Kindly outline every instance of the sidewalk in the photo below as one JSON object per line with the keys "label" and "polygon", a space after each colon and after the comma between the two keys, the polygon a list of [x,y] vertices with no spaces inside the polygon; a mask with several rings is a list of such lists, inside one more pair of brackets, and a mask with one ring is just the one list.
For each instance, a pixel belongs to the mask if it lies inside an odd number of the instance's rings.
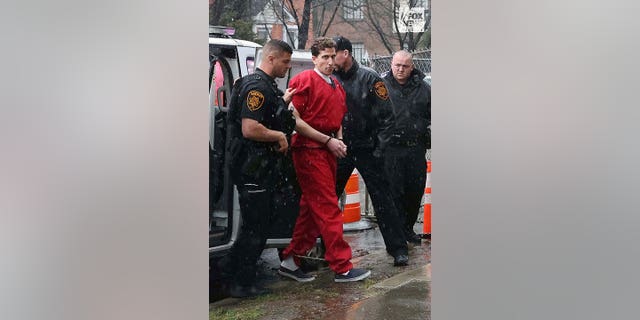
{"label": "sidewalk", "polygon": [[374,285],[372,288],[383,289],[382,293],[365,300],[360,303],[355,304],[349,309],[343,312],[331,316],[331,319],[368,320],[373,319],[405,319],[409,320],[416,319],[430,319],[430,291],[431,265],[428,264],[423,267],[403,272]]}
{"label": "sidewalk", "polygon": [[[210,319],[249,319],[264,320],[325,319],[329,320],[364,319],[370,320],[383,319],[430,319],[430,241],[423,240],[422,246],[410,247],[409,253],[410,259],[409,265],[405,267],[393,267],[393,258],[386,253],[378,228],[359,232],[345,232],[345,239],[352,245],[353,257],[352,262],[358,267],[371,269],[372,275],[363,281],[352,283],[335,283],[333,279],[334,273],[327,269],[314,272],[317,280],[307,283],[299,283],[279,276],[276,272],[279,262],[275,248],[265,250],[261,258],[261,283],[271,289],[273,293],[253,299],[241,299],[227,298],[210,304]],[[416,230],[421,230],[422,225],[416,224]]]}

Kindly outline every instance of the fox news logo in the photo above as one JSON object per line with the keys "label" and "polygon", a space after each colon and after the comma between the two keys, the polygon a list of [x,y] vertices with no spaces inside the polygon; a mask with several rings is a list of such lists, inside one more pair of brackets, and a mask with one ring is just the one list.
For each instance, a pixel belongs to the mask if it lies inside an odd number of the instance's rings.
{"label": "fox news logo", "polygon": [[403,5],[398,7],[396,17],[397,17],[396,24],[400,33],[407,33],[409,32],[414,33],[423,32],[425,31],[426,11],[424,7],[410,7],[407,5]]}

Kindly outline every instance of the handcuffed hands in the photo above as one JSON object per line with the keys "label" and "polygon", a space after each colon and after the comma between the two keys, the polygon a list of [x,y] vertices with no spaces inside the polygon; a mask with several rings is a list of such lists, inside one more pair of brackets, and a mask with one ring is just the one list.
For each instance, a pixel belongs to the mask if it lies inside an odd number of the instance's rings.
{"label": "handcuffed hands", "polygon": [[330,138],[326,145],[328,149],[332,152],[333,155],[339,158],[344,158],[347,154],[347,146],[341,140],[334,138]]}

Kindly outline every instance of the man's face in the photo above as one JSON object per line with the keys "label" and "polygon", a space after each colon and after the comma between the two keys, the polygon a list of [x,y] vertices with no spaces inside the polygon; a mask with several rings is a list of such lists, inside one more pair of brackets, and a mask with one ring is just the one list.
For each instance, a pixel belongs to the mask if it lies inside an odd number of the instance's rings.
{"label": "man's face", "polygon": [[413,64],[410,57],[405,55],[395,55],[392,60],[391,66],[393,77],[400,83],[405,83],[410,76],[413,69]]}
{"label": "man's face", "polygon": [[335,62],[335,66],[334,66],[336,70],[340,71],[344,70],[344,67],[347,60],[349,56],[349,51],[347,50],[338,50],[336,53]]}
{"label": "man's face", "polygon": [[279,55],[273,56],[273,76],[276,77],[281,78],[285,77],[288,71],[291,67],[291,54],[286,52],[281,52]]}
{"label": "man's face", "polygon": [[322,74],[326,75],[330,75],[333,73],[334,69],[336,55],[335,48],[326,48],[321,50],[317,56],[312,56],[312,60],[315,66]]}

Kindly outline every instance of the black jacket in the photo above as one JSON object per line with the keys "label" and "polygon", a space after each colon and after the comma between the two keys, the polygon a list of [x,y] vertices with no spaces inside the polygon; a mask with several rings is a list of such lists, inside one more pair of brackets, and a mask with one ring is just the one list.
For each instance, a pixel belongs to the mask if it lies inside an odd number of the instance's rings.
{"label": "black jacket", "polygon": [[387,86],[394,110],[395,118],[395,124],[390,144],[396,145],[411,144],[430,145],[430,128],[431,115],[430,86],[423,80],[425,75],[421,71],[414,69],[407,83],[403,85],[398,83],[390,72],[384,77],[384,81]]}
{"label": "black jacket", "polygon": [[361,66],[354,60],[352,66],[347,72],[335,72],[336,76],[343,86],[346,92],[347,112],[343,120],[343,136],[345,144],[351,148],[372,148],[381,151],[385,148],[392,134],[393,118],[393,110],[387,89],[382,79],[374,70]]}

